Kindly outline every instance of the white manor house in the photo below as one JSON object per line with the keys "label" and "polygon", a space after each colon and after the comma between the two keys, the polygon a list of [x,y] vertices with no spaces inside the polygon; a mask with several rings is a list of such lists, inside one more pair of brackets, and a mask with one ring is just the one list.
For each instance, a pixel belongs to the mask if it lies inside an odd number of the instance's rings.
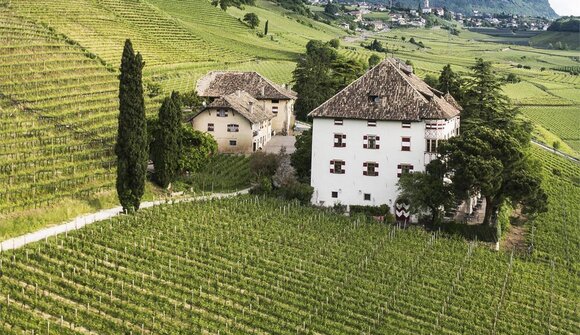
{"label": "white manor house", "polygon": [[392,209],[397,202],[399,177],[406,172],[425,171],[425,166],[435,157],[439,141],[458,135],[460,123],[460,107],[450,94],[446,94],[430,87],[413,73],[412,68],[397,59],[388,58],[321,105],[309,114],[313,119],[312,160],[311,184],[314,189],[312,202],[317,205],[332,206],[336,204],[378,206],[386,203]]}

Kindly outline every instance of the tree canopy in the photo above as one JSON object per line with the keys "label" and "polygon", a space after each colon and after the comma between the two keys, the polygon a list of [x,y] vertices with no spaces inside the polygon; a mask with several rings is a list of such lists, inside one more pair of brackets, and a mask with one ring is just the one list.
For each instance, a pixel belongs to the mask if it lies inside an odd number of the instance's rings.
{"label": "tree canopy", "polygon": [[244,16],[243,21],[245,22],[253,29],[257,27],[259,25],[260,21],[258,17],[255,13],[246,13]]}
{"label": "tree canopy", "polygon": [[174,92],[171,97],[166,97],[163,102],[159,110],[158,119],[158,124],[151,147],[151,155],[155,169],[154,178],[158,185],[163,188],[167,188],[171,182],[175,180],[179,169],[179,160],[181,149],[181,140],[180,136],[181,126],[181,109],[179,101],[179,96]]}
{"label": "tree canopy", "polygon": [[367,65],[355,60],[348,59],[338,54],[337,50],[333,48],[327,43],[315,40],[310,40],[306,47],[306,53],[299,58],[297,66],[293,73],[294,89],[298,94],[298,98],[295,107],[298,119],[305,120],[308,113],[331,97],[339,90],[343,88],[364,73]]}
{"label": "tree canopy", "polygon": [[501,92],[501,79],[494,74],[490,63],[478,58],[472,69],[471,79],[467,80],[463,101],[464,112],[462,116],[462,134],[443,143],[438,150],[442,159],[448,166],[455,192],[462,197],[479,193],[486,198],[486,211],[483,223],[490,223],[494,214],[506,200],[523,206],[527,213],[545,212],[547,197],[541,186],[542,178],[538,163],[529,156],[528,150],[530,145],[530,124],[521,120],[516,117],[518,112]]}

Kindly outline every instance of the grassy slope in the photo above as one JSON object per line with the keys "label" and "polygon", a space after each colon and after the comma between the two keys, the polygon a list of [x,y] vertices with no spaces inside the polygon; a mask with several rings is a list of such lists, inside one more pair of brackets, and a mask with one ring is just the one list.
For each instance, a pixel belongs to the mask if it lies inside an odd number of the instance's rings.
{"label": "grassy slope", "polygon": [[534,46],[541,48],[556,48],[558,42],[561,42],[563,46],[565,45],[571,50],[580,50],[580,39],[577,32],[558,32],[546,31],[530,39]]}

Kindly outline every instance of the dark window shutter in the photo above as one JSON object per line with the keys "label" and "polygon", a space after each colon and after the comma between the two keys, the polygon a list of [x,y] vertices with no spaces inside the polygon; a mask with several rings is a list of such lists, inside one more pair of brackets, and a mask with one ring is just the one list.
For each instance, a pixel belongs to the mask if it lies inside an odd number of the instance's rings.
{"label": "dark window shutter", "polygon": [[363,148],[365,148],[365,149],[369,146],[366,144],[367,143],[363,144]]}
{"label": "dark window shutter", "polygon": [[346,143],[343,142],[342,145],[342,147],[346,147]]}
{"label": "dark window shutter", "polygon": [[346,135],[344,133],[342,136],[343,139],[346,139]]}
{"label": "dark window shutter", "polygon": [[378,142],[380,140],[380,136],[377,136],[375,137]]}
{"label": "dark window shutter", "polygon": [[368,175],[368,172],[367,171],[363,171],[363,175],[366,176]]}
{"label": "dark window shutter", "polygon": [[369,139],[368,138],[368,136],[364,135],[363,138],[365,140]]}
{"label": "dark window shutter", "polygon": [[413,170],[414,169],[413,165],[411,165],[409,166],[410,170]]}
{"label": "dark window shutter", "polygon": [[378,168],[379,167],[379,163],[375,163],[375,167]]}
{"label": "dark window shutter", "polygon": [[330,169],[330,173],[334,173],[334,169]]}
{"label": "dark window shutter", "polygon": [[381,148],[379,147],[381,146],[377,144],[375,147],[377,149]]}
{"label": "dark window shutter", "polygon": [[397,169],[401,169],[402,167],[402,165],[397,165]]}
{"label": "dark window shutter", "polygon": [[399,179],[401,177],[401,173],[398,173],[397,176]]}
{"label": "dark window shutter", "polygon": [[363,164],[363,167],[367,167],[368,165],[367,161],[366,163],[365,161]]}

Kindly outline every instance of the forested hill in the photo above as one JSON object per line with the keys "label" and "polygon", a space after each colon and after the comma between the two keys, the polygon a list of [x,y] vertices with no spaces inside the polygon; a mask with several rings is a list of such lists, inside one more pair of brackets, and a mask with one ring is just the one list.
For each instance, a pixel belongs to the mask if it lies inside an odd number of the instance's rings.
{"label": "forested hill", "polygon": [[[430,7],[445,7],[452,11],[464,13],[471,13],[474,9],[484,13],[503,13],[523,15],[551,17],[549,18],[557,17],[557,15],[550,5],[548,0],[430,0]],[[415,0],[397,0],[392,3],[398,3],[402,6],[410,8],[417,8],[419,1]],[[388,3],[388,0],[382,0],[384,1]]]}

